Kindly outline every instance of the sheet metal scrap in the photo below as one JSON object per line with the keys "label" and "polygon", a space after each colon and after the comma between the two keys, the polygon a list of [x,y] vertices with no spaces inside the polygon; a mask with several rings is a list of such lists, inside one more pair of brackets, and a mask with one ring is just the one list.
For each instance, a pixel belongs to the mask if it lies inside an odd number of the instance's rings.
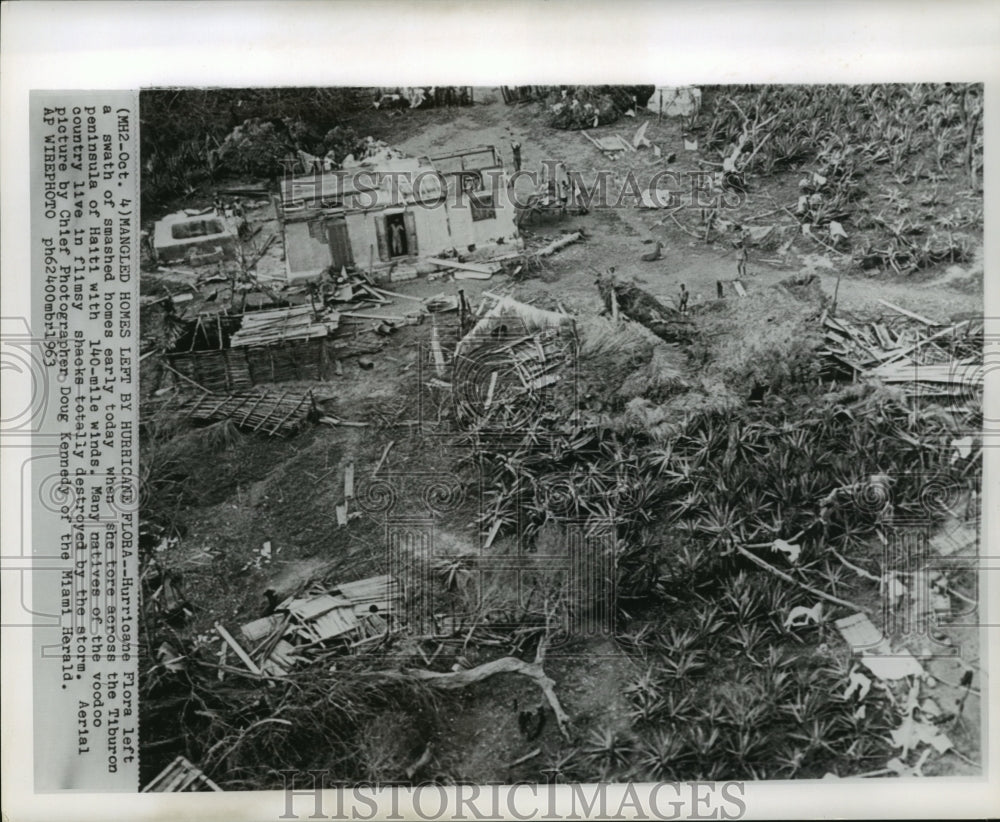
{"label": "sheet metal scrap", "polygon": [[884,680],[897,680],[911,675],[922,676],[926,673],[920,664],[906,648],[893,651],[889,642],[865,614],[860,613],[834,621],[835,626],[855,654],[859,655],[861,662],[878,678]]}
{"label": "sheet metal scrap", "polygon": [[391,628],[393,607],[403,595],[401,585],[389,575],[381,575],[328,588],[314,586],[305,592],[290,597],[278,604],[273,614],[246,623],[240,628],[243,639],[254,648],[253,654],[261,659],[260,670],[271,676],[285,676],[298,660],[308,660],[311,655],[323,649],[324,644],[336,640],[355,642],[384,634]]}

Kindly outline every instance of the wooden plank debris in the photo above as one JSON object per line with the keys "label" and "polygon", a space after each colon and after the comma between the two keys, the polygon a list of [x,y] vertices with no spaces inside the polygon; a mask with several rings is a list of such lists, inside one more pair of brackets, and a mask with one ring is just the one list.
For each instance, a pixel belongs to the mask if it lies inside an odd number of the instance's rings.
{"label": "wooden plank debris", "polygon": [[352,499],[354,496],[354,465],[353,461],[346,466],[344,476],[344,493],[345,499]]}
{"label": "wooden plank debris", "polygon": [[500,266],[487,264],[462,262],[456,260],[441,258],[428,258],[427,261],[441,268],[467,272],[484,275],[482,278],[487,279],[500,271]]}
{"label": "wooden plank debris", "polygon": [[387,458],[390,451],[395,444],[395,441],[390,441],[385,447],[382,454],[372,472],[372,477],[376,476],[381,469]]}
{"label": "wooden plank debris", "polygon": [[216,622],[214,626],[216,630],[220,635],[232,649],[248,669],[253,673],[259,675],[262,673],[260,668],[254,662],[242,647],[220,623]]}
{"label": "wooden plank debris", "polygon": [[942,323],[932,320],[894,304],[879,297],[878,302],[886,307],[917,321],[929,326],[933,327],[942,325]]}
{"label": "wooden plank debris", "polygon": [[240,628],[244,637],[262,637],[255,652],[261,659],[260,669],[266,676],[285,677],[298,661],[307,661],[332,640],[346,641],[341,647],[345,653],[360,643],[356,641],[387,635],[394,629],[392,619],[393,606],[402,596],[402,586],[390,575],[381,575],[338,585],[329,589],[314,585],[304,592],[292,596],[277,605],[274,615],[248,623]]}
{"label": "wooden plank debris", "polygon": [[314,312],[310,306],[298,306],[296,307],[246,313],[242,315],[241,328],[230,337],[230,347],[258,346],[295,339],[309,339],[326,336],[338,327],[335,314],[318,321],[314,320]]}

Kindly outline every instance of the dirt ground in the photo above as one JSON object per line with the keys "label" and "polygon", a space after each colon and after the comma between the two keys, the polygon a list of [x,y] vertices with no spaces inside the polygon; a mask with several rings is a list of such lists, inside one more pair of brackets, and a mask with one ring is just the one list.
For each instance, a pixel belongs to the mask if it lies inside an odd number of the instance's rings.
{"label": "dirt ground", "polygon": [[[345,362],[344,375],[323,386],[331,411],[341,418],[369,422],[369,428],[315,426],[284,442],[241,436],[239,445],[192,464],[184,481],[189,503],[176,513],[185,531],[169,562],[184,575],[185,592],[195,608],[195,632],[207,632],[216,619],[235,626],[262,613],[266,588],[284,595],[311,578],[352,579],[381,572],[385,557],[383,526],[367,514],[339,527],[335,515],[346,465],[353,461],[359,478],[367,477],[387,445],[393,443],[382,471],[421,470],[454,473],[463,453],[456,445],[429,445],[407,422],[414,419],[418,375],[416,345],[430,333],[426,323],[401,329],[386,340],[370,371],[360,371],[354,359]],[[695,303],[714,298],[718,281],[725,283],[728,299],[737,273],[736,251],[722,239],[708,244],[693,237],[660,211],[625,207],[539,222],[523,231],[529,248],[582,228],[587,238],[549,258],[539,275],[518,284],[499,274],[489,281],[415,280],[391,284],[392,290],[418,297],[455,293],[460,286],[474,304],[483,292],[510,293],[530,303],[560,302],[571,314],[601,310],[594,278],[612,266],[666,302],[674,301],[683,282]],[[451,110],[372,112],[357,116],[353,126],[416,156],[464,146],[496,145],[508,163],[511,140],[521,142],[526,169],[552,158],[589,177],[603,167],[623,178],[631,165],[650,160],[649,150],[608,160],[582,134],[545,128],[532,105],[506,106],[495,88],[481,95],[473,107]],[[843,257],[800,237],[786,252],[751,250],[744,286],[752,293],[797,273],[816,272],[827,295],[836,292],[842,312],[881,313],[880,298],[942,321],[965,312],[982,312],[982,253],[971,264],[949,266],[914,277],[867,276],[849,270]],[[437,768],[455,778],[482,781],[515,779],[537,771],[508,766],[540,745],[545,755],[559,748],[558,731],[551,725],[537,743],[526,743],[517,733],[515,699],[522,705],[538,701],[537,689],[517,677],[507,675],[466,690],[454,699],[447,730],[436,742]],[[627,725],[623,681],[635,675],[637,665],[611,641],[595,640],[583,650],[592,663],[555,659],[546,667],[567,710],[585,726],[597,722]],[[681,121],[643,113],[639,117],[592,130],[595,137],[619,133],[628,139],[642,120],[648,122],[646,137],[677,157],[672,169],[697,170],[696,155],[683,149]],[[468,500],[444,522],[457,552],[475,543],[476,500]],[[795,175],[791,172],[750,193],[738,219],[775,209],[774,197]],[[144,276],[144,294],[191,284],[184,277]],[[279,276],[283,264],[277,242],[258,266],[262,276]],[[663,259],[647,263],[639,259],[656,240],[663,243]],[[688,230],[698,230],[698,210],[675,215]],[[273,544],[270,562],[257,561],[257,551],[266,540]],[[454,319],[441,321],[445,341],[455,337]],[[965,750],[978,756],[978,741],[969,733]],[[252,220],[266,219],[265,209],[250,209]],[[968,772],[968,767],[956,762],[952,772]],[[149,363],[143,380],[156,378]],[[262,237],[275,229],[266,221]]]}

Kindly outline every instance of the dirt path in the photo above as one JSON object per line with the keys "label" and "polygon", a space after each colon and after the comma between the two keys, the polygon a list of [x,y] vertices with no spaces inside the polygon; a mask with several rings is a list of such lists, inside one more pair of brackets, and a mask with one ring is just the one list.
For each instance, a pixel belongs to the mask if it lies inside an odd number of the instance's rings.
{"label": "dirt path", "polygon": [[[737,276],[737,252],[725,241],[708,244],[687,234],[661,211],[638,209],[628,200],[618,207],[601,209],[584,216],[549,220],[525,229],[528,244],[545,241],[563,232],[584,228],[591,240],[560,252],[545,283],[528,283],[523,293],[545,290],[556,292],[567,307],[591,308],[598,303],[593,283],[595,273],[614,265],[618,274],[640,278],[654,294],[673,299],[684,282],[694,301],[716,297],[716,283],[721,280],[728,296],[733,294],[730,282]],[[506,106],[497,89],[490,89],[473,107],[460,109],[451,119],[432,118],[421,128],[415,120],[406,122],[409,135],[397,145],[411,154],[432,154],[444,147],[495,145],[509,166],[512,140],[522,144],[523,168],[538,169],[545,160],[560,161],[590,182],[601,169],[610,173],[611,190],[624,185],[630,170],[641,183],[659,170],[668,169],[681,173],[705,168],[694,155],[683,150],[681,118],[662,118],[647,113],[590,131],[596,137],[618,134],[628,139],[642,122],[648,123],[646,135],[661,148],[663,156],[677,155],[673,164],[655,163],[649,149],[624,153],[616,159],[605,158],[581,133],[546,128],[534,104]],[[832,294],[842,273],[837,304],[847,311],[881,311],[878,297],[944,321],[953,314],[981,310],[982,296],[975,277],[982,277],[982,252],[970,266],[946,266],[921,278],[892,278],[883,273],[869,278],[849,271],[846,256],[829,252],[817,243],[812,250],[792,248],[776,266],[772,261],[776,253],[753,250],[748,265],[747,289],[768,286],[797,272],[817,272],[826,291]],[[780,188],[788,181],[768,181],[760,192],[749,192],[745,211],[765,212],[776,204],[770,190]],[[675,216],[688,230],[699,230],[700,209],[688,208]],[[664,244],[662,260],[644,264],[640,258],[657,239]],[[517,193],[524,194],[531,186],[523,179]]]}

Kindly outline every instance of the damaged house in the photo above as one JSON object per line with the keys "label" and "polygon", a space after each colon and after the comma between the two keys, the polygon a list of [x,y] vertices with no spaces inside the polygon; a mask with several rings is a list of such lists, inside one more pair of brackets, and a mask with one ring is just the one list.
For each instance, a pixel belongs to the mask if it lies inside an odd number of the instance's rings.
{"label": "damaged house", "polygon": [[417,260],[455,253],[487,258],[492,254],[520,247],[514,206],[509,197],[502,163],[493,146],[485,146],[430,158],[403,157],[388,149],[352,168],[333,172],[319,172],[283,180],[277,211],[285,246],[286,272],[289,283],[318,276],[328,269],[366,269],[376,272],[390,271],[402,278],[416,274]]}

